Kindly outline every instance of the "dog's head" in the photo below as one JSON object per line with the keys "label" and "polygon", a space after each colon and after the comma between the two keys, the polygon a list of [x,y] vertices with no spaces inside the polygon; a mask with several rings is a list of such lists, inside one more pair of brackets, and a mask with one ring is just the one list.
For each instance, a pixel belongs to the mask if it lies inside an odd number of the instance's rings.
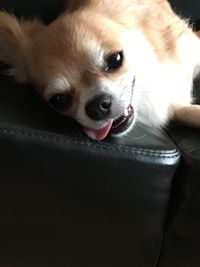
{"label": "dog's head", "polygon": [[[109,132],[120,133],[128,129],[133,123],[137,117],[138,110],[143,106],[145,101],[142,91],[152,79],[153,72],[159,69],[156,65],[158,61],[163,60],[163,55],[173,53],[174,43],[173,35],[168,27],[168,33],[171,39],[166,41],[161,33],[166,26],[156,28],[153,22],[147,18],[148,11],[147,7],[152,10],[156,7],[166,13],[173,14],[166,2],[161,0],[141,1],[113,1],[109,0],[97,1],[73,1],[69,2],[68,10],[49,25],[44,25],[36,20],[28,22],[18,20],[14,17],[4,13],[0,12],[0,56],[2,60],[12,66],[10,73],[20,82],[30,82],[44,99],[55,110],[65,115],[72,117],[82,125],[86,134],[93,139],[100,140],[104,139]],[[158,35],[152,34],[152,28],[156,29]],[[153,2],[154,7],[150,6]]]}

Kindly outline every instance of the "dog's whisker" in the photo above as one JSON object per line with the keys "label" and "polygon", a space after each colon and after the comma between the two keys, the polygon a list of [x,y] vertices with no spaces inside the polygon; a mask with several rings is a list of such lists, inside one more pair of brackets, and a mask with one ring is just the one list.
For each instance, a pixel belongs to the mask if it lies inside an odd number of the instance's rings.
{"label": "dog's whisker", "polygon": [[[190,28],[187,21],[180,19],[168,5],[166,0],[152,2],[148,0],[138,1],[114,1],[110,6],[110,1],[70,1],[69,10],[56,18],[55,22],[46,25],[36,17],[30,22],[0,10],[0,25],[2,25],[0,35],[0,60],[10,67],[7,71],[7,75],[13,76],[18,82],[25,83],[33,82],[39,94],[56,110],[63,115],[71,117],[81,124],[87,136],[99,141],[105,138],[113,126],[113,117],[120,115],[114,122],[115,127],[125,123],[130,127],[128,119],[133,119],[131,123],[143,117],[151,123],[163,126],[172,114],[168,107],[184,106],[191,103],[191,85],[193,78],[194,70],[199,63],[200,53],[200,41]],[[162,16],[163,20],[157,21],[158,16]],[[186,121],[184,113],[182,120]],[[192,120],[190,124],[196,125]]]}

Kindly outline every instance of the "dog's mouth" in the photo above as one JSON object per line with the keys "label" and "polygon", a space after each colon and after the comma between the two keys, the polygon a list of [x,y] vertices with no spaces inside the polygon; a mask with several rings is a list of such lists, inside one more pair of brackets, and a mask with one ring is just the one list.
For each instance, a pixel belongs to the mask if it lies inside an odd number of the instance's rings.
{"label": "dog's mouth", "polygon": [[[108,136],[109,133],[116,135],[120,134],[124,132],[129,129],[129,128],[132,124],[134,120],[134,110],[131,104],[129,104],[127,108],[125,109],[124,113],[114,120],[111,120],[111,121],[107,123],[107,125],[100,129],[93,129],[85,127],[84,126],[84,131],[87,136],[94,140],[100,141],[104,139]],[[132,82],[132,88],[130,97],[130,101],[129,103],[132,103],[133,93],[134,88],[136,79],[135,75]]]}
{"label": "dog's mouth", "polygon": [[85,127],[84,126],[84,131],[86,135],[92,139],[99,141],[103,140],[104,139],[108,136],[109,133],[117,135],[118,134],[120,134],[126,131],[131,125],[133,121],[134,117],[134,110],[132,106],[130,104],[123,114],[116,119],[111,121],[107,123],[107,125],[100,129],[93,129]]}

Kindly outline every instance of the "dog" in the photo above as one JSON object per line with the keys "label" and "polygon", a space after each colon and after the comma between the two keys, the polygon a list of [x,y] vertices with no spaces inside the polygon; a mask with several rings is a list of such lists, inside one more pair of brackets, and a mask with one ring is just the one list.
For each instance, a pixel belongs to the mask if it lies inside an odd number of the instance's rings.
{"label": "dog", "polygon": [[192,91],[193,79],[198,75],[200,58],[200,41],[187,22],[174,13],[169,3],[165,0],[70,0],[66,6],[66,10],[47,26],[37,19],[29,20],[18,19],[13,15],[0,11],[0,60],[10,66],[8,74],[14,77],[17,82],[24,83],[31,83],[42,98],[56,111],[75,120],[82,125],[84,131],[88,137],[98,141],[105,139],[109,133],[117,135],[124,135],[134,126],[137,121],[141,121],[159,128],[165,126],[168,121],[173,119],[195,127],[200,127],[200,106],[193,104]]}

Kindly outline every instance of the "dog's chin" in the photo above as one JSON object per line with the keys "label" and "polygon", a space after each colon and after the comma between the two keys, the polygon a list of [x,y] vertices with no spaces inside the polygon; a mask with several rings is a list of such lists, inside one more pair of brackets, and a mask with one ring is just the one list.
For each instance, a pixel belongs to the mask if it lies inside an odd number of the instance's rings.
{"label": "dog's chin", "polygon": [[85,134],[90,138],[94,140],[101,141],[103,140],[110,134],[118,135],[123,133],[128,130],[131,126],[134,120],[134,110],[132,106],[130,104],[126,110],[125,110],[124,114],[122,114],[117,118],[115,120],[111,120],[105,125],[102,128],[98,129],[94,129],[86,127],[83,127]]}

